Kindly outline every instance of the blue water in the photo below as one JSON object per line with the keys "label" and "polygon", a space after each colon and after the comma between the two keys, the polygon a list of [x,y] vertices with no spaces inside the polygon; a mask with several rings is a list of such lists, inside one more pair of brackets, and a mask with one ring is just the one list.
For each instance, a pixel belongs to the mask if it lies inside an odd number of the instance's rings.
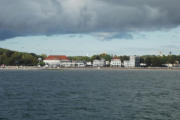
{"label": "blue water", "polygon": [[40,71],[0,71],[0,120],[180,120],[180,71],[160,71],[156,70],[152,71],[149,70],[145,71],[137,71],[133,70],[126,71],[90,70],[85,70],[83,71],[79,70],[73,71],[69,70],[65,71]]}

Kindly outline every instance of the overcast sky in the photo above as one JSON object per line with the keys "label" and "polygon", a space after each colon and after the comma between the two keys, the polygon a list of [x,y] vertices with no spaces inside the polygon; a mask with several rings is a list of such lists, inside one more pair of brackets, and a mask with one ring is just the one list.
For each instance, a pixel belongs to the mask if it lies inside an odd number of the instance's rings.
{"label": "overcast sky", "polygon": [[21,51],[50,54],[84,55],[90,55],[104,52],[121,55],[128,54],[128,55],[135,54],[139,55],[146,54],[157,54],[161,51],[167,54],[170,50],[175,54],[180,54],[180,35],[178,35],[180,32],[180,17],[179,13],[180,9],[180,0],[0,0],[0,47]]}

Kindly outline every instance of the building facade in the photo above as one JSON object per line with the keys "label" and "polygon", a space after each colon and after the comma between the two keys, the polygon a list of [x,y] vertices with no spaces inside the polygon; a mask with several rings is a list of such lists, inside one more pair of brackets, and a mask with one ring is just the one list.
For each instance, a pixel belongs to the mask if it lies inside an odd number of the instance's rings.
{"label": "building facade", "polygon": [[117,58],[113,58],[110,63],[110,66],[113,67],[121,67],[121,60]]}
{"label": "building facade", "polygon": [[86,66],[85,62],[81,61],[77,61],[75,64],[76,67],[86,67]]}
{"label": "building facade", "polygon": [[86,62],[86,66],[89,67],[93,66],[92,65],[92,62],[90,61],[88,62]]}
{"label": "building facade", "polygon": [[125,60],[124,63],[124,67],[139,67],[140,65],[140,57],[138,56],[130,56],[130,59],[129,60]]}
{"label": "building facade", "polygon": [[93,67],[104,67],[105,65],[105,60],[103,59],[99,60],[95,59],[97,60],[93,60]]}
{"label": "building facade", "polygon": [[44,62],[46,66],[51,67],[60,67],[65,66],[63,67],[68,66],[70,65],[68,64],[72,63],[70,61],[66,56],[62,55],[51,55],[49,56],[42,61]]}

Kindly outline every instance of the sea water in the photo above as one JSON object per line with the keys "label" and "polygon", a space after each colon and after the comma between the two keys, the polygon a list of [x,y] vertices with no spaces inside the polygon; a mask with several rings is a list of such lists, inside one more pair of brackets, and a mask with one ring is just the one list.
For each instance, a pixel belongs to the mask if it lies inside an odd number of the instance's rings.
{"label": "sea water", "polygon": [[63,71],[53,70],[16,71],[10,70],[0,70],[0,120],[180,120],[180,71],[140,70],[67,70]]}

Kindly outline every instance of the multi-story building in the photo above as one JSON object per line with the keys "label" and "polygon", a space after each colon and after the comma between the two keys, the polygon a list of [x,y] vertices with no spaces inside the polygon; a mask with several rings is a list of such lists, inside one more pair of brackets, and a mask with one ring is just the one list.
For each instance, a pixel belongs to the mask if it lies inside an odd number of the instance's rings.
{"label": "multi-story building", "polygon": [[121,60],[118,58],[113,58],[110,63],[110,66],[115,67],[121,67]]}
{"label": "multi-story building", "polygon": [[103,59],[99,60],[95,59],[97,60],[93,60],[93,67],[104,67],[105,65],[105,60]]}
{"label": "multi-story building", "polygon": [[65,56],[63,55],[51,55],[49,56],[42,61],[49,67],[60,67],[65,66],[63,67],[70,66],[71,61]]}
{"label": "multi-story building", "polygon": [[75,65],[77,67],[86,67],[86,66],[85,62],[81,61],[77,61]]}
{"label": "multi-story building", "polygon": [[129,67],[130,62],[128,61],[130,60],[124,60],[123,65],[125,67]]}
{"label": "multi-story building", "polygon": [[138,56],[130,56],[130,59],[129,60],[125,60],[124,63],[124,67],[139,67],[140,65],[140,57]]}

